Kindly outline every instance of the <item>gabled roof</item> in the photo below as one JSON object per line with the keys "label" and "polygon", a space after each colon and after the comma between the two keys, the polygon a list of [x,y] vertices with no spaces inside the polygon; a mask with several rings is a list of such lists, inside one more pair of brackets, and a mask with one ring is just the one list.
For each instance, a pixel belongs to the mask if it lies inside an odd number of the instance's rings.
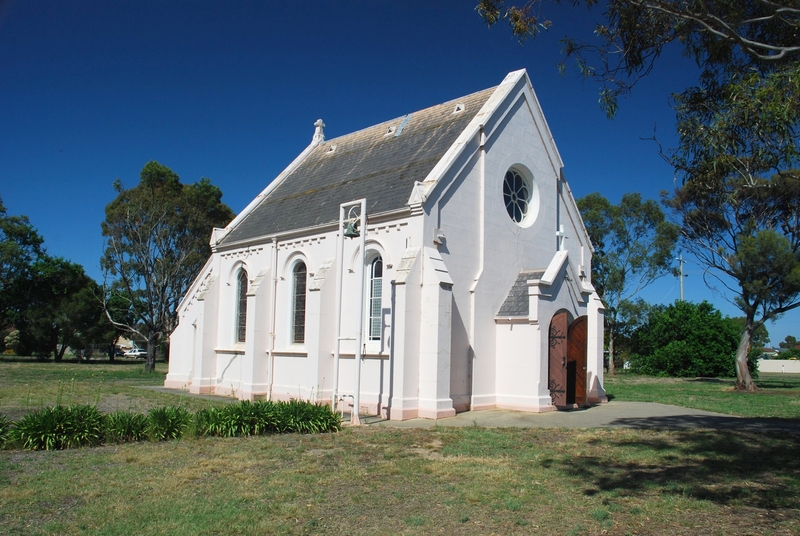
{"label": "gabled roof", "polygon": [[544,273],[545,269],[537,270],[522,270],[518,275],[496,316],[499,317],[529,317],[529,294],[527,281],[535,279],[540,279]]}
{"label": "gabled roof", "polygon": [[340,137],[325,141],[315,147],[248,213],[237,219],[219,244],[225,245],[338,221],[340,203],[367,198],[367,214],[377,214],[405,208],[415,182],[424,180],[430,172],[494,92],[494,87]]}

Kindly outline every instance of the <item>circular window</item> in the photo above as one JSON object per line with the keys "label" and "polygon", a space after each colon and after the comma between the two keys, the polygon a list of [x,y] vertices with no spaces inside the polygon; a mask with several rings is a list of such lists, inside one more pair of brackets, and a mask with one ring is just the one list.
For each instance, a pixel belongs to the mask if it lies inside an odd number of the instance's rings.
{"label": "circular window", "polygon": [[532,188],[528,181],[524,176],[514,169],[511,169],[506,172],[503,184],[503,195],[505,207],[510,218],[517,224],[523,224],[523,222],[529,214],[532,194]]}

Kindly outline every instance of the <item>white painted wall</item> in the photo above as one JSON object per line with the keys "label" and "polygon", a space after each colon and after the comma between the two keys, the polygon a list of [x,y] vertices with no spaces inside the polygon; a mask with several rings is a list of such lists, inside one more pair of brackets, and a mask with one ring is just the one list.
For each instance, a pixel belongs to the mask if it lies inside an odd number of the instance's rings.
{"label": "white painted wall", "polygon": [[759,359],[757,363],[759,372],[772,373],[800,373],[800,360]]}

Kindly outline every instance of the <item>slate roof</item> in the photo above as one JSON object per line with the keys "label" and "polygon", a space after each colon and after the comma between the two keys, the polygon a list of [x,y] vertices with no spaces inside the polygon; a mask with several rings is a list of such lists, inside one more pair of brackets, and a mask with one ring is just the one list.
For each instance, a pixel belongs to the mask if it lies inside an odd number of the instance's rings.
{"label": "slate roof", "polygon": [[[367,214],[374,214],[403,208],[409,199],[415,182],[424,180],[429,173],[493,93],[494,87],[426,109],[321,143],[273,190],[222,239],[222,245],[337,221],[340,203],[363,198],[367,198]],[[398,128],[408,118],[399,135],[387,134],[390,127]],[[457,104],[464,104],[463,112],[453,113]]]}
{"label": "slate roof", "polygon": [[529,317],[529,302],[527,281],[534,279],[538,279],[545,273],[545,269],[539,270],[525,270],[521,271],[511,288],[505,300],[501,306],[496,316],[501,317]]}

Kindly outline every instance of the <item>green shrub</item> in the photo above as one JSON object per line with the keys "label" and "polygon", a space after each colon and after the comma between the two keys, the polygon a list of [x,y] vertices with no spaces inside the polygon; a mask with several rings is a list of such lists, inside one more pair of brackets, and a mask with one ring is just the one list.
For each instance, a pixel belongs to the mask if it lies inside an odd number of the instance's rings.
{"label": "green shrub", "polygon": [[643,374],[682,377],[735,377],[735,353],[740,337],[740,331],[735,320],[725,317],[708,302],[696,303],[678,301],[666,307],[653,307],[646,322],[634,332],[631,343],[633,352],[631,359],[632,371]]}
{"label": "green shrub", "polygon": [[294,432],[303,433],[317,433],[337,431],[341,429],[341,417],[328,406],[302,401],[281,402],[259,401],[255,402],[244,401],[220,407],[211,407],[198,411],[194,416],[195,433],[200,436],[232,437]]}
{"label": "green shrub", "polygon": [[321,405],[305,401],[294,400],[287,402],[277,402],[277,415],[278,431],[282,433],[290,432],[301,433],[320,433],[337,431],[341,429],[341,418],[339,414],[335,413],[329,405]]}
{"label": "green shrub", "polygon": [[269,433],[274,433],[277,429],[275,407],[274,403],[263,401],[254,402],[242,401],[241,402],[225,406],[218,409],[215,434],[224,437],[229,437],[255,435],[261,435]]}
{"label": "green shrub", "polygon": [[12,426],[12,422],[5,414],[0,414],[0,449],[4,447],[9,438],[10,433]]}
{"label": "green shrub", "polygon": [[166,407],[155,408],[150,410],[147,417],[148,419],[147,434],[152,440],[161,441],[179,439],[183,434],[191,420],[191,416],[185,408],[177,406],[164,406]]}
{"label": "green shrub", "polygon": [[119,443],[139,441],[147,437],[148,427],[148,417],[142,414],[125,411],[117,411],[106,416],[105,423],[105,441],[108,443]]}
{"label": "green shrub", "polygon": [[77,405],[75,406],[58,406],[43,408],[28,414],[15,423],[11,431],[11,439],[18,442],[24,449],[33,450],[55,450],[98,445],[103,441],[104,417],[95,406],[87,405]]}

